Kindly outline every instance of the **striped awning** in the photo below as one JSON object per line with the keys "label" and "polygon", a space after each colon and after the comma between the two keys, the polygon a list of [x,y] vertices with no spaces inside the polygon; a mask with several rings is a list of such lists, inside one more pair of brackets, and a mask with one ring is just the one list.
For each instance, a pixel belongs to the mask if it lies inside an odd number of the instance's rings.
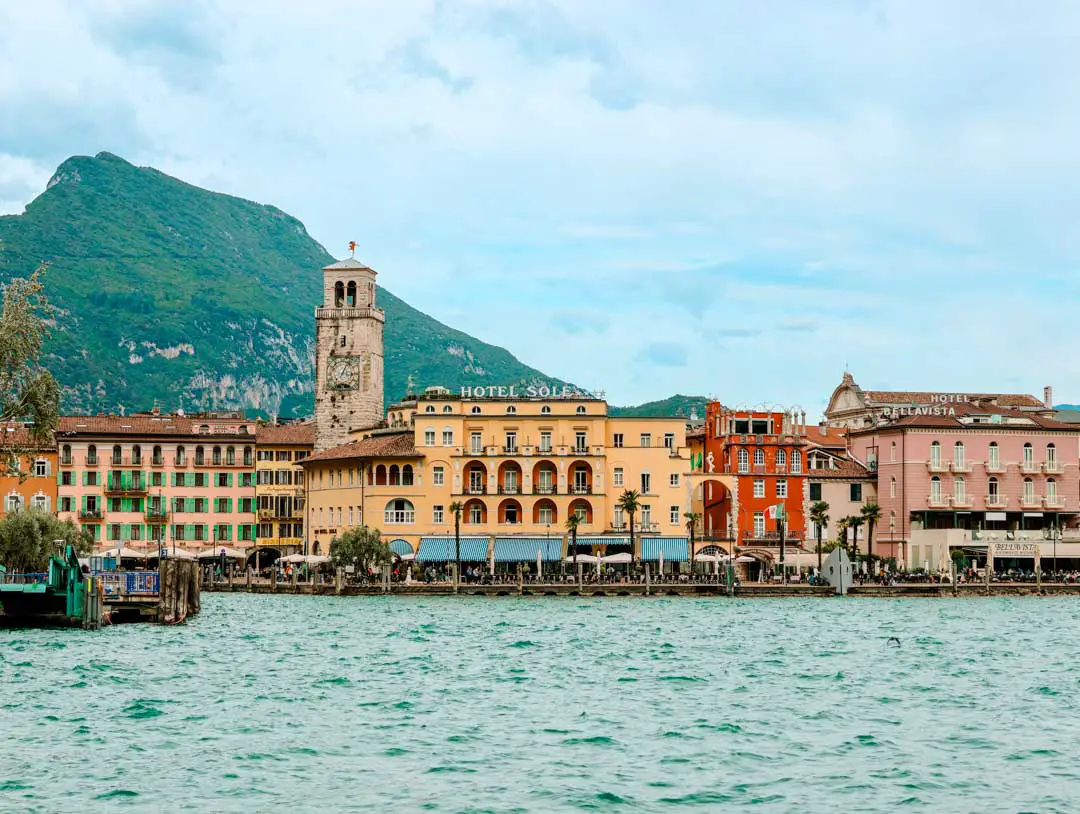
{"label": "striped awning", "polygon": [[600,545],[615,546],[622,545],[627,546],[631,543],[629,536],[585,536],[579,534],[577,540],[578,546],[593,545]]}
{"label": "striped awning", "polygon": [[[455,560],[455,537],[423,537],[415,559],[420,562],[451,562]],[[461,536],[460,541],[461,560],[468,562],[482,562],[488,560],[488,548],[489,538],[485,536]]]}
{"label": "striped awning", "polygon": [[662,550],[665,562],[680,562],[689,560],[689,552],[688,539],[684,537],[642,537],[641,542],[641,560],[646,561],[658,561]]}
{"label": "striped awning", "polygon": [[495,537],[494,560],[498,562],[535,562],[539,550],[542,561],[559,561],[562,557],[562,537]]}
{"label": "striped awning", "polygon": [[413,553],[413,548],[412,544],[405,540],[401,539],[395,539],[388,544],[391,552],[399,556],[402,556]]}

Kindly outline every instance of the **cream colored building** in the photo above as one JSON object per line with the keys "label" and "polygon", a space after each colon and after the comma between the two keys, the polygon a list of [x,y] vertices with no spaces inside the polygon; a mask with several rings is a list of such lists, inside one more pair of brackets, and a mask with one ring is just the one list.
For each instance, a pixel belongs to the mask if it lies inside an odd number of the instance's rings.
{"label": "cream colored building", "polygon": [[300,463],[312,453],[314,441],[314,422],[306,421],[277,425],[265,425],[258,427],[256,434],[256,500],[258,519],[256,535],[258,548],[274,548],[281,555],[302,552],[304,540],[304,471]]}
{"label": "cream colored building", "polygon": [[[363,524],[379,529],[397,553],[418,552],[424,538],[453,536],[452,503],[462,503],[461,536],[477,539],[511,538],[544,541],[536,546],[565,545],[566,521],[571,512],[579,517],[579,545],[605,549],[628,542],[629,526],[617,502],[624,490],[637,490],[641,507],[635,519],[635,534],[645,538],[686,539],[683,513],[690,508],[686,477],[690,467],[684,418],[622,418],[609,416],[606,401],[579,394],[521,397],[511,388],[503,388],[493,397],[456,396],[441,388],[429,388],[423,396],[389,407],[387,428],[358,434],[365,436],[305,459],[309,542],[312,553],[328,552],[330,540],[345,529]],[[654,545],[637,543],[635,557],[648,559]]]}

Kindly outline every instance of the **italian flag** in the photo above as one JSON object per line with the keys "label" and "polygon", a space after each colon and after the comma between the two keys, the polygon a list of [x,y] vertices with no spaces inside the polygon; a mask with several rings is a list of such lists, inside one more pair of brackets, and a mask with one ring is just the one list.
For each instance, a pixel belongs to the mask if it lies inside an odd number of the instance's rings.
{"label": "italian flag", "polygon": [[768,508],[768,514],[770,519],[779,520],[785,520],[785,507],[783,503],[773,505]]}

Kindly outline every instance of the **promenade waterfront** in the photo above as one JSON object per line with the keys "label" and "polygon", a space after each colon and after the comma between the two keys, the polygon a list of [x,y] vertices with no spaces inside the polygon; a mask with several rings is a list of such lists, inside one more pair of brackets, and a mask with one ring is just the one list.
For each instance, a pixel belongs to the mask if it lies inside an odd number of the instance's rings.
{"label": "promenade waterfront", "polygon": [[1080,791],[1075,731],[1080,724],[1073,654],[1080,648],[1079,606],[1073,598],[907,602],[869,599],[858,602],[670,600],[442,597],[350,598],[206,594],[202,614],[183,627],[119,626],[92,635],[74,631],[8,631],[0,634],[5,749],[0,750],[0,811],[294,810],[298,811],[654,811],[756,804],[775,811],[881,810],[903,804],[915,810],[1072,810]]}

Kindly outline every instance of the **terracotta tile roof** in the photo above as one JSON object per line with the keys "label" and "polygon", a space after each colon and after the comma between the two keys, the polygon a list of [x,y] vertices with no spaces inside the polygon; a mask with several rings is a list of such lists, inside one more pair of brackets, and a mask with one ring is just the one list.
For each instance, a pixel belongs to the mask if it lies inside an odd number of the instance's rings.
{"label": "terracotta tile roof", "polygon": [[808,442],[815,445],[828,448],[841,448],[846,447],[847,441],[847,429],[834,427],[822,427],[818,425],[806,426],[806,433],[805,437]]}
{"label": "terracotta tile roof", "polygon": [[300,464],[305,466],[313,462],[336,460],[346,460],[384,458],[422,458],[423,454],[417,451],[414,444],[414,437],[412,431],[398,433],[374,435],[370,437],[328,449],[304,459]]}
{"label": "terracotta tile roof", "polygon": [[[172,436],[191,436],[207,438],[226,438],[235,439],[241,437],[254,442],[255,433],[229,432],[215,432],[214,427],[254,427],[254,421],[243,419],[212,418],[199,416],[179,416],[163,414],[159,416],[145,415],[121,416],[64,416],[60,418],[58,436],[73,435]],[[198,427],[208,425],[211,429],[209,433],[200,433]]]}
{"label": "terracotta tile roof", "polygon": [[[905,404],[910,403],[927,404],[936,403],[937,393],[909,391],[874,391],[864,390],[863,394],[868,401],[880,404]],[[1005,407],[1030,407],[1047,409],[1043,402],[1034,396],[1022,394],[985,393],[981,394],[971,393],[966,395],[973,399],[987,401],[996,401],[998,406]]]}
{"label": "terracotta tile roof", "polygon": [[19,422],[0,423],[0,448],[7,447],[16,447],[24,450],[29,448],[44,449],[56,449],[55,439],[43,446],[36,445],[32,442],[29,430],[25,425]]}
{"label": "terracotta tile roof", "polygon": [[820,479],[847,479],[858,478],[873,479],[874,475],[862,464],[850,458],[837,459],[837,467],[833,469],[810,469],[807,476],[810,481]]}
{"label": "terracotta tile roof", "polygon": [[257,427],[256,436],[256,443],[260,445],[283,445],[314,446],[315,425],[313,421],[306,421],[279,425],[265,425]]}

